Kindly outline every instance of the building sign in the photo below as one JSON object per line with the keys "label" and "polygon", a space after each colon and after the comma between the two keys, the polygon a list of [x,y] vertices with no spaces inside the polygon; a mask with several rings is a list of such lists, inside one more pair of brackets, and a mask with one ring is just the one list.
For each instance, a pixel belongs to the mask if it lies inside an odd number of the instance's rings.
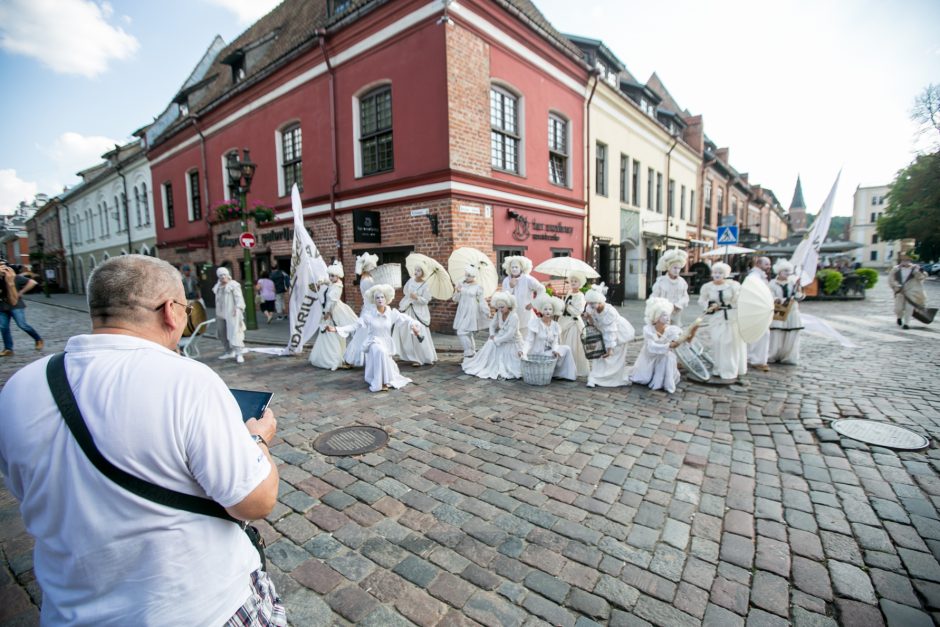
{"label": "building sign", "polygon": [[354,242],[369,243],[381,243],[381,238],[380,213],[375,211],[353,210]]}
{"label": "building sign", "polygon": [[573,227],[567,226],[560,222],[553,224],[534,222],[530,225],[533,232],[531,237],[535,240],[545,240],[558,241],[561,239],[559,234],[570,235],[573,233]]}
{"label": "building sign", "polygon": [[231,231],[226,230],[217,234],[217,245],[219,248],[234,247],[239,247],[239,241],[237,236],[232,236]]}

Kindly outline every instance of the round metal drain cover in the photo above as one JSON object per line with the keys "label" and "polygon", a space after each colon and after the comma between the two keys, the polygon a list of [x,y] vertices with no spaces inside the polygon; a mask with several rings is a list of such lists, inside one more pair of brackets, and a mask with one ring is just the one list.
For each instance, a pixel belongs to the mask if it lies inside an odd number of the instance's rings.
{"label": "round metal drain cover", "polygon": [[892,424],[870,420],[852,419],[835,420],[831,425],[834,430],[844,436],[864,442],[888,448],[904,450],[918,450],[930,446],[927,438],[905,428]]}
{"label": "round metal drain cover", "polygon": [[324,433],[315,440],[313,447],[321,454],[332,456],[355,456],[376,450],[384,446],[388,440],[388,434],[380,428],[367,426],[352,426],[341,428]]}

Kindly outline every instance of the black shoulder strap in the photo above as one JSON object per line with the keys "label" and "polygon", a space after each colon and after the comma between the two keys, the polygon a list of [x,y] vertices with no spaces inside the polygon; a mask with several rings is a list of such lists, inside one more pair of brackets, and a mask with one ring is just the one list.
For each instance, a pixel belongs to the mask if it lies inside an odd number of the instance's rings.
{"label": "black shoulder strap", "polygon": [[95,444],[78,406],[68,381],[65,366],[65,353],[58,353],[52,357],[48,363],[46,373],[48,382],[57,405],[68,427],[85,454],[92,463],[101,473],[126,490],[143,498],[165,506],[190,512],[219,518],[237,523],[238,521],[230,516],[221,505],[211,500],[167,489],[148,482],[119,469],[103,456]]}

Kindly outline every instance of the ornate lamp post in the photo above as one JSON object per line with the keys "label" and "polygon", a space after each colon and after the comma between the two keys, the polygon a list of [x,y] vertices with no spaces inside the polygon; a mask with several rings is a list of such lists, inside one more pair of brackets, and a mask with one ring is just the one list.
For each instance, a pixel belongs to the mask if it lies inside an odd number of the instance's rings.
{"label": "ornate lamp post", "polygon": [[42,282],[42,287],[44,295],[49,299],[51,296],[49,290],[48,280],[45,275],[44,256],[45,236],[41,233],[37,233],[36,238],[40,261],[40,275]]}
{"label": "ornate lamp post", "polygon": [[[243,149],[243,154],[240,160],[236,150],[228,153],[226,167],[232,196],[237,196],[241,213],[242,233],[248,232],[248,216],[246,212],[246,196],[250,190],[251,182],[257,167],[255,163],[251,162],[248,149]],[[257,329],[257,324],[255,306],[253,273],[251,253],[250,248],[245,248],[243,262],[245,279],[243,285],[244,298],[246,305],[246,328],[252,330]]]}

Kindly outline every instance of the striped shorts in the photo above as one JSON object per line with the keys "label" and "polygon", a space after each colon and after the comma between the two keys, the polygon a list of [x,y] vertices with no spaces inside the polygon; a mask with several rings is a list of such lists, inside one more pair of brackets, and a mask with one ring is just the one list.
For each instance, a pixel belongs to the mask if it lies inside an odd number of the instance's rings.
{"label": "striped shorts", "polygon": [[251,582],[252,594],[241,608],[225,623],[224,627],[286,627],[287,623],[285,608],[277,594],[273,583],[266,573],[260,569],[251,574]]}

